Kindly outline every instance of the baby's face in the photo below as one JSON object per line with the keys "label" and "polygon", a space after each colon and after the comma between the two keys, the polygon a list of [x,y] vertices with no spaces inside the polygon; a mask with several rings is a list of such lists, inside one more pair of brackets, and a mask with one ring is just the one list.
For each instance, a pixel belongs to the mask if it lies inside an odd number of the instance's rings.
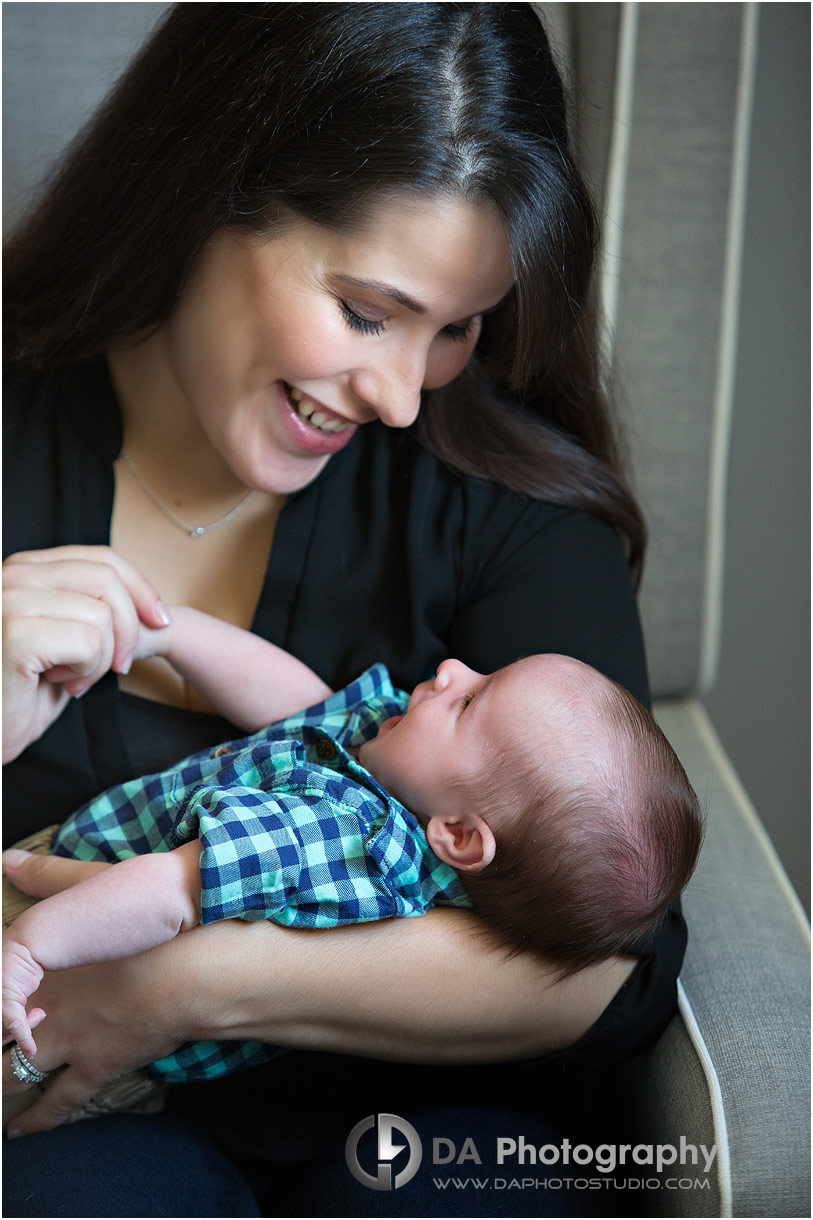
{"label": "baby's face", "polygon": [[427,818],[447,811],[452,787],[459,781],[475,782],[517,737],[517,725],[532,723],[542,742],[558,696],[557,678],[562,666],[580,664],[550,653],[523,659],[490,675],[480,674],[457,660],[448,659],[439,666],[436,677],[415,687],[406,713],[383,722],[377,737],[360,748],[359,760],[387,790],[417,815]]}

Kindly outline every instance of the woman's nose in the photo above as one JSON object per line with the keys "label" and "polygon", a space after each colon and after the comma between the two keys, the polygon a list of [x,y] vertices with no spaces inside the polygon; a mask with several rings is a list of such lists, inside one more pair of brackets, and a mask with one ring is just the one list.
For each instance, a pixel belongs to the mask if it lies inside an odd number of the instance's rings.
{"label": "woman's nose", "polygon": [[385,358],[356,372],[351,381],[353,391],[375,414],[388,427],[405,428],[414,423],[420,408],[422,387],[426,374],[426,360],[414,354],[391,363]]}

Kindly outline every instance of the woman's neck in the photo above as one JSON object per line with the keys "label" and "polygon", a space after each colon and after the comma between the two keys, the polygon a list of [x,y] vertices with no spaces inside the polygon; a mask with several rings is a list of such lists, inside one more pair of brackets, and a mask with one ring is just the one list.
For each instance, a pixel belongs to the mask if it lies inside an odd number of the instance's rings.
{"label": "woman's neck", "polygon": [[162,331],[158,330],[137,342],[109,349],[107,358],[111,379],[120,407],[124,450],[156,493],[163,499],[167,495],[197,507],[214,518],[220,515],[216,510],[228,501],[236,502],[249,491],[210,442],[189,402],[173,377],[166,357]]}
{"label": "woman's neck", "polygon": [[[241,482],[207,438],[193,410],[167,373],[161,350],[160,331],[139,343],[108,352],[111,379],[121,408],[123,455],[115,463],[116,482],[111,529],[111,545],[157,587],[165,602],[191,605],[247,629],[251,626],[261,594],[278,516],[286,496],[251,490]],[[158,701],[204,710],[211,710],[160,657],[136,663],[128,676],[120,680],[121,688]],[[195,538],[179,522],[205,527]]]}

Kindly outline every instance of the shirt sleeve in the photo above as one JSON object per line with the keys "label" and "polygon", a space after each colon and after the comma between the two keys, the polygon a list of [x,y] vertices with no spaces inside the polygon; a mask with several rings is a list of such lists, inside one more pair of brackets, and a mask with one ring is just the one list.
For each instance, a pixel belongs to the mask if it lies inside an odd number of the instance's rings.
{"label": "shirt sleeve", "polygon": [[365,809],[354,809],[353,800],[363,806],[366,795],[350,790],[343,801],[324,789],[305,786],[286,791],[270,792],[240,786],[199,788],[183,813],[178,833],[180,838],[201,838],[201,924],[232,918],[250,920],[270,919],[284,926],[324,928],[411,913],[398,908],[393,892],[365,847],[366,827]]}

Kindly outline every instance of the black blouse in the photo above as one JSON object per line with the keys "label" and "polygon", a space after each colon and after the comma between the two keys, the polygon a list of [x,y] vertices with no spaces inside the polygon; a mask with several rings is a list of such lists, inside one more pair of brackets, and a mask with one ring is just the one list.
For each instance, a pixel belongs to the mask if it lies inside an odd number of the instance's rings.
{"label": "black blouse", "polygon": [[[409,689],[432,674],[443,657],[456,656],[483,673],[534,652],[562,652],[591,663],[648,703],[649,695],[637,608],[620,542],[611,527],[584,513],[525,498],[483,481],[456,476],[418,444],[412,434],[374,423],[364,426],[309,486],[288,498],[279,519],[253,629],[299,657],[337,689],[377,660],[386,663],[397,686]],[[62,544],[108,544],[114,490],[113,463],[121,447],[121,422],[107,367],[99,361],[44,376],[14,376],[4,394],[4,554]],[[121,695],[112,673],[69,706],[58,722],[4,771],[4,844],[62,818],[110,784],[168,765],[192,750],[207,747],[236,733],[225,721]],[[648,1045],[659,1035],[675,1008],[675,983],[685,947],[685,928],[677,903],[654,947],[590,1033],[566,1055],[569,1062],[616,1059]],[[370,1061],[296,1052],[262,1069],[279,1077],[316,1061],[324,1068],[371,1079]],[[245,1081],[239,1076],[219,1087],[241,1096],[240,1113],[245,1109]],[[378,1079],[404,1076],[395,1065],[378,1065]],[[432,1076],[455,1079],[455,1069],[432,1068]],[[500,1068],[501,1090],[512,1071]],[[487,1071],[475,1072],[481,1092]]]}

